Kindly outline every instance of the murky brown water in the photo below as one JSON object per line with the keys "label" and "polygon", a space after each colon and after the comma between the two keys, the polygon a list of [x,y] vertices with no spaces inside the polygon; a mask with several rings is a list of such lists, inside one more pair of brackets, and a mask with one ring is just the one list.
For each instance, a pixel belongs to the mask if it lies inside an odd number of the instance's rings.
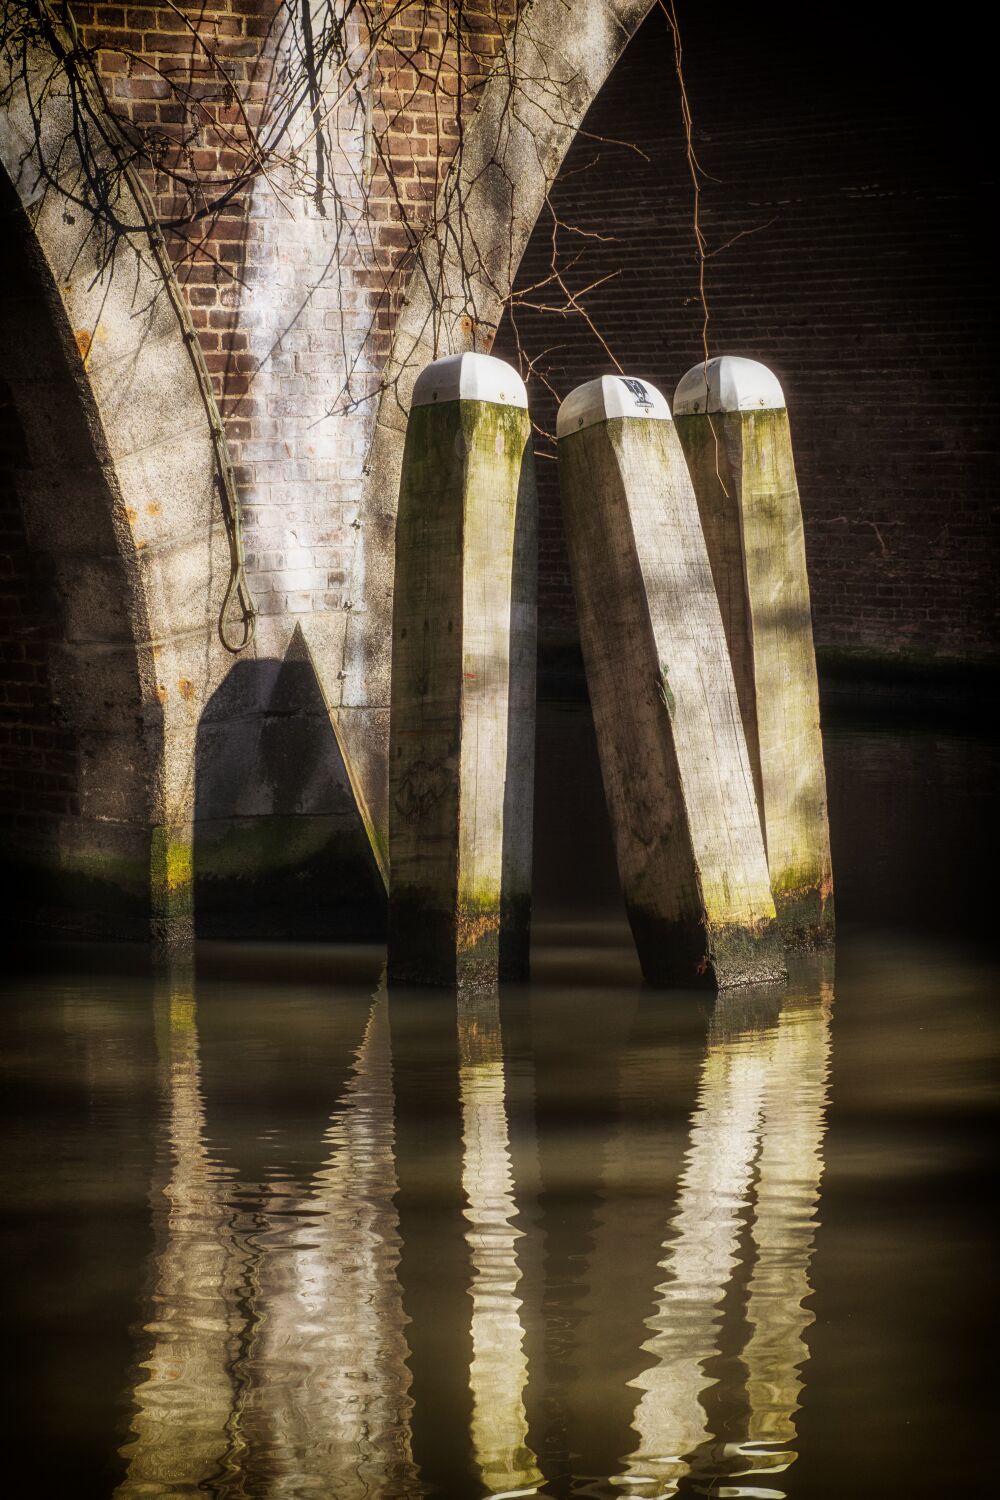
{"label": "murky brown water", "polygon": [[138,976],[110,955],[70,956],[8,980],[2,1014],[6,1129],[2,1275],[10,1454],[27,1457],[38,1494],[378,1497],[427,1495],[847,1497],[979,1494],[991,1469],[988,1316],[994,1252],[986,1221],[995,974],[982,947],[971,856],[997,773],[994,746],[945,734],[834,732],[828,745],[841,929],[835,961],[797,962],[787,992],[705,999],[643,990],[619,912],[583,713],[550,709],[542,722],[543,764],[555,769],[539,800],[539,914],[533,983],[488,1001],[384,990],[378,949],[215,948],[202,953],[198,975]]}

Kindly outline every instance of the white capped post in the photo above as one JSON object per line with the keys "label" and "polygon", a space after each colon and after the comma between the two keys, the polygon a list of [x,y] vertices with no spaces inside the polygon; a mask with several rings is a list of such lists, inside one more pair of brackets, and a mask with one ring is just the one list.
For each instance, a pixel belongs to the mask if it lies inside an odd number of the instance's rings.
{"label": "white capped post", "polygon": [[417,379],[407,428],[396,535],[389,771],[389,851],[390,873],[388,961],[389,979],[419,984],[488,984],[527,973],[530,905],[535,683],[537,506],[525,386],[514,369],[496,358],[471,352],[434,361]]}
{"label": "white capped post", "polygon": [[824,763],[803,526],[785,399],[777,377],[763,364],[743,357],[724,356],[694,366],[678,384],[674,406],[677,430],[692,477],[725,626],[760,810],[774,898],[784,941],[791,946],[819,946],[832,939],[834,911]]}
{"label": "white capped post", "polygon": [[695,414],[784,409],[785,401],[780,383],[771,371],[761,363],[744,357],[722,356],[694,366],[679,382],[674,397],[674,418]]}
{"label": "white capped post", "polygon": [[645,380],[605,375],[573,391],[560,408],[557,426],[560,484],[585,665],[622,887],[644,974],[652,983],[723,988],[784,978],[784,972],[750,768],[721,618],[693,491],[665,398]]}

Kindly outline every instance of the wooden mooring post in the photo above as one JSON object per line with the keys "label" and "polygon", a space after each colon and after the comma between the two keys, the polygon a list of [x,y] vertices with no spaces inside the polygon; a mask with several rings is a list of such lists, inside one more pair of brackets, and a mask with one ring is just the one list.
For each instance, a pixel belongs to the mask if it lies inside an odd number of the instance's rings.
{"label": "wooden mooring post", "polygon": [[785,944],[791,947],[819,947],[832,940],[834,920],[832,874],[818,690],[802,518],[785,398],[778,380],[764,365],[749,359],[725,356],[694,366],[678,384],[674,402],[675,423],[694,486],[725,627],[762,822],[772,890]]}
{"label": "wooden mooring post", "polygon": [[622,887],[644,975],[653,983],[720,987],[782,979],[784,971],[750,767],[723,627],[691,482],[666,400],[645,381],[606,375],[575,390],[560,407],[557,428],[561,494],[584,658]]}
{"label": "wooden mooring post", "polygon": [[396,533],[389,775],[389,855],[390,871],[388,969],[390,980],[437,985],[486,985],[528,973],[535,698],[537,505],[526,391],[518,373],[497,358],[471,353],[436,360],[417,379],[407,428]]}

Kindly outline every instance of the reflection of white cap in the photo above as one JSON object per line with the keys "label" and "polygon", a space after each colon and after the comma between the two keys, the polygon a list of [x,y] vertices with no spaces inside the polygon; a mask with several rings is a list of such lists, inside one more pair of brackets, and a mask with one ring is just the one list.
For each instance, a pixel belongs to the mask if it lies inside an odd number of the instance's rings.
{"label": "reflection of white cap", "polygon": [[786,403],[780,384],[772,372],[764,365],[748,358],[733,356],[720,356],[696,365],[683,376],[676,389],[674,399],[674,412],[677,416],[701,412],[713,413],[784,408]]}
{"label": "reflection of white cap", "polygon": [[561,438],[581,429],[613,418],[630,417],[671,420],[670,408],[664,396],[648,382],[627,376],[605,375],[577,387],[562,403],[557,414],[557,437]]}
{"label": "reflection of white cap", "polygon": [[426,366],[417,377],[412,398],[412,407],[462,400],[474,400],[527,409],[528,404],[526,388],[520,376],[509,364],[495,357],[480,353],[466,352],[439,359]]}

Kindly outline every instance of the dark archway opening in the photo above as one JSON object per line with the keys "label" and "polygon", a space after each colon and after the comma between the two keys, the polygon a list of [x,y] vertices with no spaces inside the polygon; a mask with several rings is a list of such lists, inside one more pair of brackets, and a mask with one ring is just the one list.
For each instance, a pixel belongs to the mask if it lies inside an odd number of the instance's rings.
{"label": "dark archway opening", "polygon": [[5,353],[0,395],[0,838],[7,897],[4,914],[13,936],[56,934],[145,939],[150,925],[149,766],[161,733],[159,715],[142,704],[132,601],[114,523],[115,492],[99,419],[78,347],[33,230],[8,179],[0,172],[0,341]]}

